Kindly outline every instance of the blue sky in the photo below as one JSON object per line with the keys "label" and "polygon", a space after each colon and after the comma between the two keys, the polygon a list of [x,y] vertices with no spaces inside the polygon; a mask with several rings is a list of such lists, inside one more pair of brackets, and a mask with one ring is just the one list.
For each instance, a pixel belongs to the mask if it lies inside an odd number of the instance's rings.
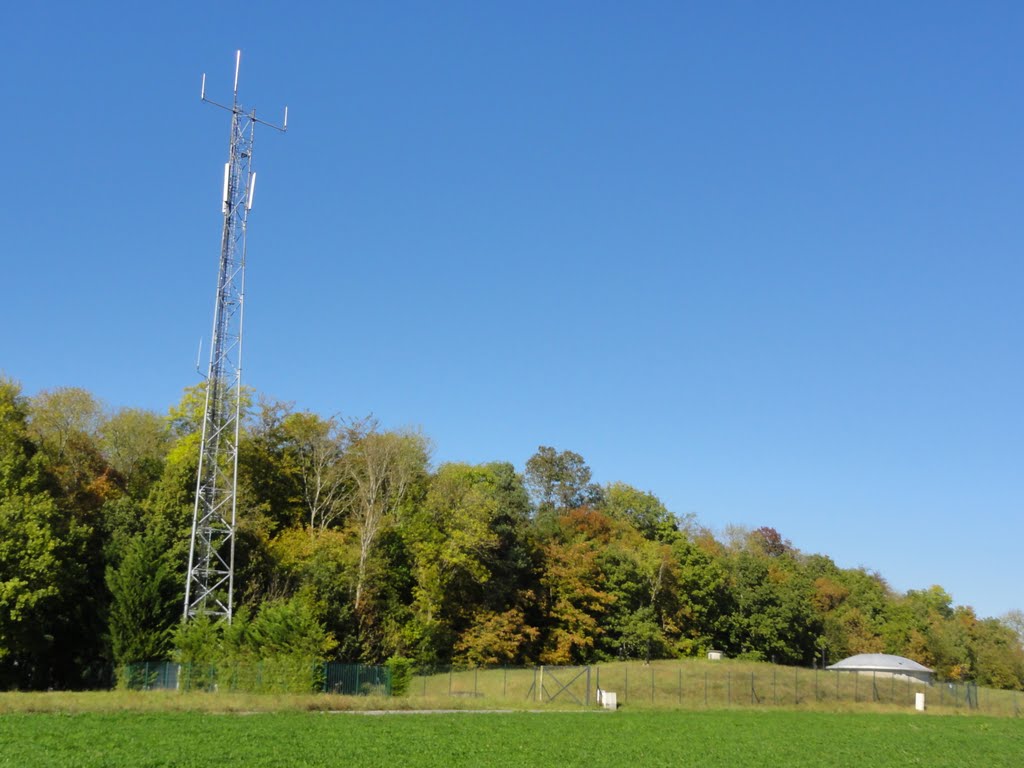
{"label": "blue sky", "polygon": [[524,462],[542,444],[583,453],[599,482],[621,480],[655,492],[673,509],[718,530],[727,524],[775,527],[801,549],[880,571],[897,590],[940,585],[985,616],[1024,606],[1014,568],[1024,536],[1024,362],[1022,234],[1024,105],[1020,98],[1024,9],[1019,3],[708,3],[439,3],[41,4],[8,8],[2,29],[4,182],[0,187],[0,246],[5,288],[0,306],[0,368],[31,392],[63,385],[85,386],[109,404],[165,409],[193,382],[197,341],[209,332],[220,229],[220,183],[228,136],[227,115],[198,101],[202,71],[211,98],[229,99],[235,48],[242,48],[241,99],[270,120],[290,105],[289,133],[258,132],[254,165],[261,178],[250,225],[244,380],[263,392],[322,413],[375,414],[388,426],[419,425],[436,442],[435,460]]}

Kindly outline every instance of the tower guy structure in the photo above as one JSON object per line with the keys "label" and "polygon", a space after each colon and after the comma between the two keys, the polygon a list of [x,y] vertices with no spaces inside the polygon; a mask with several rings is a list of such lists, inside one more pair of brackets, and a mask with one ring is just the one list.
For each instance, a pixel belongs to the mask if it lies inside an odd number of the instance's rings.
{"label": "tower guy structure", "polygon": [[238,447],[241,416],[242,337],[247,223],[252,206],[256,179],[252,166],[255,125],[262,124],[284,133],[287,129],[287,107],[281,127],[256,118],[255,110],[247,111],[238,101],[240,50],[236,54],[233,100],[229,107],[206,98],[206,75],[202,78],[201,100],[231,113],[231,123],[228,161],[225,165],[222,196],[223,225],[204,409],[188,567],[185,589],[184,616],[186,620],[202,614],[231,621],[234,584],[234,560],[237,502]]}

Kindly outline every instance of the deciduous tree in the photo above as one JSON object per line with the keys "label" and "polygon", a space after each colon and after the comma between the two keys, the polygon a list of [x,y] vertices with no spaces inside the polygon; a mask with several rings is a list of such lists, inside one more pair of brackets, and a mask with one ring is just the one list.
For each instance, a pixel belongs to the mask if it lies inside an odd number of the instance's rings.
{"label": "deciduous tree", "polygon": [[421,434],[413,432],[370,432],[352,442],[343,463],[345,477],[352,487],[349,526],[358,540],[358,559],[353,606],[357,614],[362,613],[368,566],[374,547],[382,530],[393,522],[398,511],[414,484],[425,477],[429,456],[429,444]]}
{"label": "deciduous tree", "polygon": [[525,474],[527,486],[540,510],[558,509],[563,510],[574,508],[598,500],[600,496],[600,489],[590,484],[591,478],[591,471],[580,454],[570,451],[558,451],[548,446],[540,446],[535,454],[527,461]]}

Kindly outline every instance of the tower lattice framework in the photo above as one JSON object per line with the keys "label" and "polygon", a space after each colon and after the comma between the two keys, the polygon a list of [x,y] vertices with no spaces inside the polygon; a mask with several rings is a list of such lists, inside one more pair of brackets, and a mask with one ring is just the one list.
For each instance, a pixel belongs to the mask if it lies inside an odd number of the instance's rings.
{"label": "tower lattice framework", "polygon": [[258,122],[283,132],[287,127],[287,108],[282,128],[256,118],[255,110],[248,111],[238,102],[238,80],[240,56],[237,52],[232,105],[228,106],[206,99],[204,74],[201,100],[231,112],[229,159],[225,166],[222,197],[223,225],[202,427],[183,617],[188,619],[201,614],[230,621],[233,607],[235,538],[237,511],[238,446],[242,415],[242,338],[245,279],[247,223],[252,204],[256,177],[252,167],[255,128]]}

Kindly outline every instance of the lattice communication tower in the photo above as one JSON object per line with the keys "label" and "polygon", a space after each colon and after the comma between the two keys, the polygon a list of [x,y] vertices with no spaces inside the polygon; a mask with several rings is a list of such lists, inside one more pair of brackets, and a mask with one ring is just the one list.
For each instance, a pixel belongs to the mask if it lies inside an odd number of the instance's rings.
{"label": "lattice communication tower", "polygon": [[238,449],[241,412],[242,335],[247,221],[252,206],[256,177],[252,164],[255,127],[261,123],[281,132],[287,131],[287,106],[281,127],[256,118],[255,110],[246,111],[238,102],[239,50],[236,55],[233,97],[230,107],[206,98],[206,75],[202,79],[201,100],[231,113],[229,160],[225,165],[222,198],[223,227],[208,371],[206,375],[206,391],[183,617],[187,620],[201,614],[231,620],[234,583],[234,551],[236,526]]}

